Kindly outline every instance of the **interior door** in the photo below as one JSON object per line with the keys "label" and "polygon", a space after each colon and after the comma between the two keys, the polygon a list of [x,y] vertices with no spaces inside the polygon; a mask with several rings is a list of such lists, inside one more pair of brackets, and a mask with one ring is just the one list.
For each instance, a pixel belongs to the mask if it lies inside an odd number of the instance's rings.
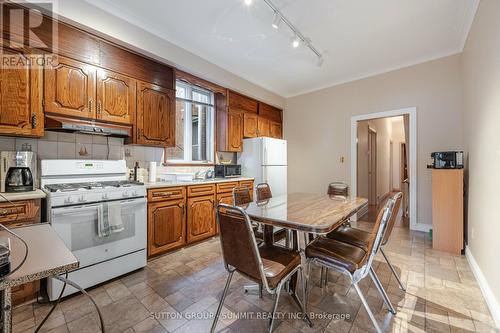
{"label": "interior door", "polygon": [[175,145],[175,91],[144,82],[138,82],[137,87],[137,100],[136,143],[158,145],[167,147],[171,147]]}
{"label": "interior door", "polygon": [[377,132],[370,128],[368,130],[368,193],[369,194],[368,199],[370,205],[377,205]]}
{"label": "interior door", "polygon": [[97,118],[106,121],[133,125],[136,106],[136,81],[133,79],[123,75],[101,69],[99,69],[97,76]]}
{"label": "interior door", "polygon": [[[43,66],[32,67],[21,65],[11,67],[5,66],[0,66],[0,134],[7,134],[32,136],[42,136],[44,127],[43,123],[42,100],[42,81]],[[2,48],[1,52],[10,59],[14,59],[17,64],[29,64],[30,51],[25,49],[17,50],[6,48]]]}
{"label": "interior door", "polygon": [[57,63],[49,63],[45,75],[44,85],[45,91],[45,111],[52,113],[63,115],[94,119],[96,115],[96,68],[90,65],[66,58],[62,57],[58,57]]}

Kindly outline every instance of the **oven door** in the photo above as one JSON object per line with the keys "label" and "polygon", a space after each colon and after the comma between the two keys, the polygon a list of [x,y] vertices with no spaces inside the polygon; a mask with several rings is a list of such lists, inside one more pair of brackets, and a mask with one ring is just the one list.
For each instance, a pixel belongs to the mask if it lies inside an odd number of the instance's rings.
{"label": "oven door", "polygon": [[146,248],[147,242],[147,227],[146,198],[129,199],[121,201],[121,211],[124,230],[106,237],[99,237],[97,231],[98,219],[98,208],[100,204],[94,204],[55,208],[51,210],[51,224],[54,229],[77,258],[80,263],[80,268],[95,264],[140,250]]}

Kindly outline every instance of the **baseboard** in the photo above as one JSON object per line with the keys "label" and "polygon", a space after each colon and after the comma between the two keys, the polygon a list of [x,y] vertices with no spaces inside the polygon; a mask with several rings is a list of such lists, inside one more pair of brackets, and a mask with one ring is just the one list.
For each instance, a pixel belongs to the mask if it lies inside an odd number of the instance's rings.
{"label": "baseboard", "polygon": [[488,307],[495,322],[496,327],[500,329],[500,306],[499,302],[495,297],[488,283],[475,259],[472,254],[469,247],[466,246],[465,254],[470,266],[473,273],[478,283],[484,297],[486,301]]}

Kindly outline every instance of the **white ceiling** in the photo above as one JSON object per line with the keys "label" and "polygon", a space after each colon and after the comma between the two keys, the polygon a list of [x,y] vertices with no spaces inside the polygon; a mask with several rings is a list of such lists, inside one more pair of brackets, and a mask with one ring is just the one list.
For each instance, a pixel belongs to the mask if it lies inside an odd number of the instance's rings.
{"label": "white ceiling", "polygon": [[86,0],[91,3],[197,55],[233,73],[285,97],[292,96],[423,62],[456,53],[461,52],[478,4],[478,0],[274,0],[275,4],[305,36],[311,38],[313,45],[325,54],[322,68],[317,66],[317,59],[311,51],[302,46],[296,49],[290,47],[291,32],[284,24],[277,31],[271,27],[274,12],[261,0],[253,0],[252,6],[246,6],[243,0],[150,0],[146,1],[128,0]]}

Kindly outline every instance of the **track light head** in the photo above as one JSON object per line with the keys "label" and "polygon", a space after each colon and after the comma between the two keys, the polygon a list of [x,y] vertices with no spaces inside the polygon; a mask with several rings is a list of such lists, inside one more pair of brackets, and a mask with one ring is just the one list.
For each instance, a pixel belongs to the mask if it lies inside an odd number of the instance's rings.
{"label": "track light head", "polygon": [[300,43],[300,38],[299,40],[298,36],[295,35],[292,39],[292,47],[295,48],[299,47]]}
{"label": "track light head", "polygon": [[244,3],[248,6],[252,4],[252,0],[244,0]]}
{"label": "track light head", "polygon": [[281,18],[276,11],[274,14],[273,23],[272,21],[272,26],[274,29],[278,29],[281,22]]}

